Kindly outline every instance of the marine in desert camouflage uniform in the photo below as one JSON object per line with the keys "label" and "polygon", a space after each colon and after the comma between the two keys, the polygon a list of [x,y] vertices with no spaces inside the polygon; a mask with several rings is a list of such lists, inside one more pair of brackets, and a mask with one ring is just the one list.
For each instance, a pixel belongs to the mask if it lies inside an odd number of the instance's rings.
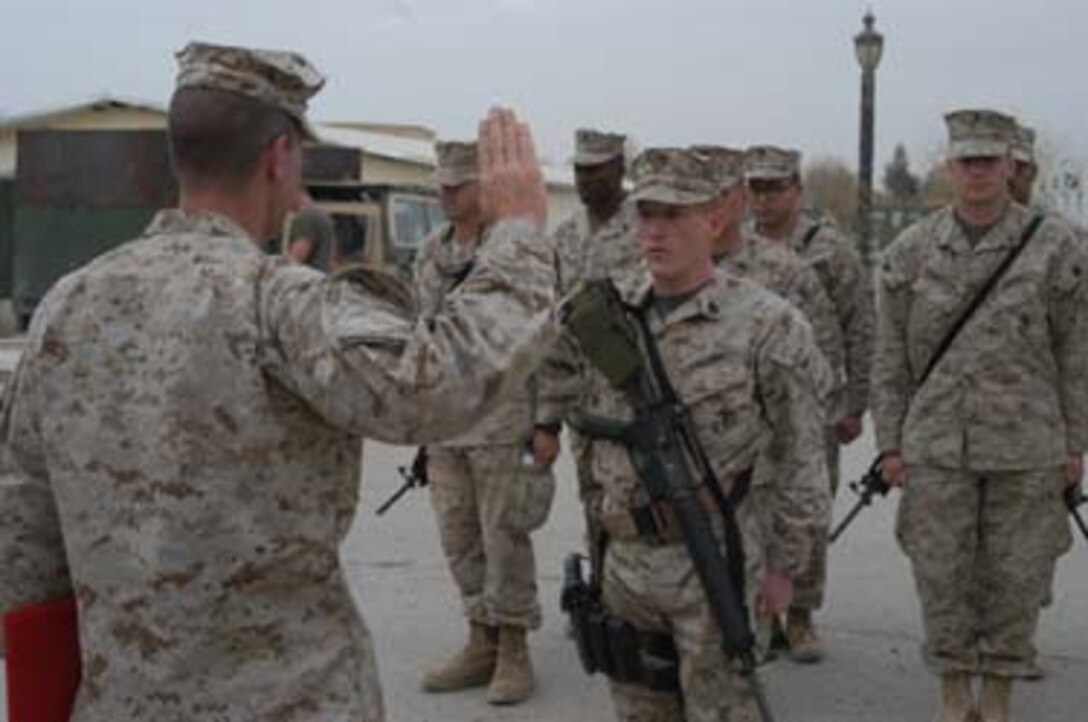
{"label": "marine in desert camouflage uniform", "polygon": [[[850,240],[827,221],[810,222],[803,218],[803,188],[801,180],[801,158],[798,152],[770,146],[756,146],[746,152],[746,179],[757,233],[787,246],[816,270],[835,309],[843,341],[846,380],[828,418],[826,449],[833,496],[838,486],[840,445],[852,443],[860,434],[868,401],[874,331],[874,301],[870,274]],[[825,596],[827,551],[825,546],[816,548],[807,574],[799,580],[793,607],[788,615],[786,631],[793,659],[800,662],[815,662],[823,657],[823,646],[812,619],[813,612],[821,607]]]}
{"label": "marine in desert camouflage uniform", "polygon": [[[584,281],[608,277],[619,283],[638,282],[646,272],[634,237],[635,209],[624,188],[624,179],[630,142],[625,135],[580,128],[575,134],[574,166],[577,190],[583,206],[560,224],[553,233],[556,255],[557,299],[565,298]],[[538,426],[536,445],[543,453],[558,449],[558,433],[563,420],[561,411],[551,402],[553,386],[576,384],[586,373],[578,356],[564,353],[565,349],[561,346],[550,353],[539,375],[541,394],[536,413]],[[575,429],[568,429],[569,439],[576,468],[580,496],[589,515],[599,506],[600,490],[591,477],[592,443]]]}
{"label": "marine in desert camouflage uniform", "polygon": [[183,51],[167,129],[181,188],[179,208],[160,212],[142,237],[120,246],[56,283],[38,308],[4,406],[0,437],[17,460],[25,482],[0,489],[0,611],[75,591],[83,673],[71,718],[83,722],[184,720],[373,721],[385,719],[370,635],[351,597],[337,553],[354,515],[360,475],[360,435],[397,443],[422,443],[448,436],[485,412],[532,367],[531,348],[547,341],[554,280],[551,249],[542,237],[547,200],[527,129],[507,111],[494,111],[482,125],[484,194],[498,221],[474,271],[430,325],[418,323],[410,287],[367,270],[337,279],[260,251],[258,242],[279,232],[286,214],[303,203],[301,143],[313,136],[304,116],[306,102],[322,85],[323,77],[300,55],[193,43]]}
{"label": "marine in desert camouflage uniform", "polygon": [[[432,502],[445,554],[461,595],[469,623],[468,641],[462,650],[424,674],[424,691],[441,692],[488,684],[487,700],[493,704],[514,704],[529,698],[536,684],[526,641],[526,631],[539,627],[541,619],[536,580],[536,567],[530,532],[540,527],[547,518],[555,488],[550,459],[536,459],[525,454],[533,436],[535,383],[531,380],[513,390],[492,412],[466,432],[427,447],[427,468]],[[431,324],[440,316],[445,301],[470,274],[482,247],[487,246],[490,229],[480,204],[477,143],[447,141],[436,144],[438,194],[448,222],[426,239],[416,262],[414,275],[422,319]]]}
{"label": "marine in desert camouflage uniform", "polygon": [[[806,322],[787,302],[755,284],[714,268],[713,245],[724,224],[715,169],[703,156],[684,149],[650,149],[633,163],[634,198],[638,205],[638,237],[652,280],[619,289],[625,300],[643,311],[675,390],[689,412],[723,492],[731,493],[734,481],[766,451],[778,459],[780,474],[758,479],[736,508],[748,564],[746,596],[767,612],[784,611],[789,603],[791,581],[807,556],[808,529],[827,516],[829,499],[823,450],[821,396],[831,375]],[[599,522],[607,539],[603,562],[602,599],[609,611],[644,632],[670,636],[678,652],[680,689],[673,692],[613,681],[610,689],[619,721],[734,722],[755,720],[754,704],[731,662],[722,654],[721,637],[685,545],[665,529],[648,530],[637,522],[650,502],[622,443],[600,439],[593,441],[592,473],[602,489]],[[629,420],[632,411],[625,397],[595,369],[590,369],[583,389],[568,399],[571,414]],[[707,513],[719,520],[721,511],[712,504]]]}
{"label": "marine in desert camouflage uniform", "polygon": [[[954,203],[911,226],[888,248],[881,263],[878,342],[874,374],[873,413],[885,479],[904,490],[897,523],[898,540],[911,561],[924,616],[927,660],[943,682],[939,722],[1008,722],[1011,680],[1028,672],[1035,654],[1033,642],[1040,607],[1048,592],[1055,561],[1072,543],[1062,496],[1065,487],[1080,480],[1088,437],[1088,330],[1086,314],[1088,259],[1070,227],[1056,217],[1044,215],[1040,226],[922,382],[949,329],[997,268],[1021,243],[1037,212],[1011,201],[1007,185],[1013,171],[1010,149],[1016,128],[1014,119],[991,110],[964,110],[946,115],[949,134],[948,171],[954,190]],[[977,703],[970,685],[974,676],[983,678]]]}

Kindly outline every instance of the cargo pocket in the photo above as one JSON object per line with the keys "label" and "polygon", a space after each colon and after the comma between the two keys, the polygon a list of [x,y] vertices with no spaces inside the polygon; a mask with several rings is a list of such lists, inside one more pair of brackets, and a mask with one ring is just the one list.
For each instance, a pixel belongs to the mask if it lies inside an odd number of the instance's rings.
{"label": "cargo pocket", "polygon": [[547,519],[551,509],[556,489],[556,481],[551,468],[542,468],[531,462],[527,464],[518,463],[516,472],[512,476],[508,486],[506,503],[502,519],[503,526],[510,530],[520,532],[531,532],[541,527]]}

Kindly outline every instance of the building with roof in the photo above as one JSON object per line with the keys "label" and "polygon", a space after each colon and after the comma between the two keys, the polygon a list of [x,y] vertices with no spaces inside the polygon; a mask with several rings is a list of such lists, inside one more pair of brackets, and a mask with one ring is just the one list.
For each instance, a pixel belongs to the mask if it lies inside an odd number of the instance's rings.
{"label": "building with roof", "polygon": [[[435,163],[433,146],[437,136],[432,129],[416,125],[342,121],[313,124],[323,142],[360,149],[362,153],[359,181],[364,183],[429,186]],[[110,95],[102,95],[84,101],[0,117],[0,178],[14,178],[17,165],[17,133],[22,130],[100,130],[165,129],[166,107],[150,102]],[[577,205],[578,201],[569,169],[544,168],[544,172],[549,191],[550,217],[553,225],[566,217]]]}

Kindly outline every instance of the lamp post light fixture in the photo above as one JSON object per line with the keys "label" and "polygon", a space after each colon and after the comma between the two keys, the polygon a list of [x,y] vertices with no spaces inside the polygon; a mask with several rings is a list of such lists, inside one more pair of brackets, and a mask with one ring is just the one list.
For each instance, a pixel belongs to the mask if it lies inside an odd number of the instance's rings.
{"label": "lamp post light fixture", "polygon": [[872,249],[872,212],[875,110],[875,72],[880,62],[884,46],[884,38],[875,28],[875,17],[870,9],[863,18],[864,28],[854,39],[855,50],[861,73],[860,134],[858,201],[858,227],[860,251],[863,258],[868,263]]}

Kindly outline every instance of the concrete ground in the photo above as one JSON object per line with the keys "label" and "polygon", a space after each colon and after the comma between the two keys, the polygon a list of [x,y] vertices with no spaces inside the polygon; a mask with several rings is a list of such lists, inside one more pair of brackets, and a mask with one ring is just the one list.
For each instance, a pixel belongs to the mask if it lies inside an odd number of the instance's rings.
{"label": "concrete ground", "polygon": [[[342,554],[351,582],[375,638],[390,722],[559,722],[613,719],[604,678],[584,676],[558,610],[559,574],[562,557],[581,546],[582,528],[569,456],[559,461],[560,489],[550,523],[537,534],[540,587],[546,622],[531,641],[541,689],[530,702],[515,708],[489,708],[482,689],[437,697],[419,692],[419,669],[460,645],[465,631],[456,594],[442,557],[426,492],[411,494],[382,518],[374,517],[374,507],[399,484],[394,467],[410,462],[412,450],[367,444],[362,504]],[[778,722],[928,722],[932,716],[936,686],[919,657],[920,619],[908,567],[890,534],[896,500],[889,497],[865,513],[832,552],[830,596],[821,621],[830,655],[823,664],[805,668],[782,662],[763,671]],[[1014,706],[1018,722],[1077,722],[1088,719],[1088,544],[1078,536],[1074,550],[1060,562],[1055,604],[1044,615],[1038,642],[1049,674],[1045,681],[1018,686]],[[867,437],[846,450],[843,480],[858,478],[871,459],[872,442]],[[854,497],[841,493],[836,518],[840,518]]]}

